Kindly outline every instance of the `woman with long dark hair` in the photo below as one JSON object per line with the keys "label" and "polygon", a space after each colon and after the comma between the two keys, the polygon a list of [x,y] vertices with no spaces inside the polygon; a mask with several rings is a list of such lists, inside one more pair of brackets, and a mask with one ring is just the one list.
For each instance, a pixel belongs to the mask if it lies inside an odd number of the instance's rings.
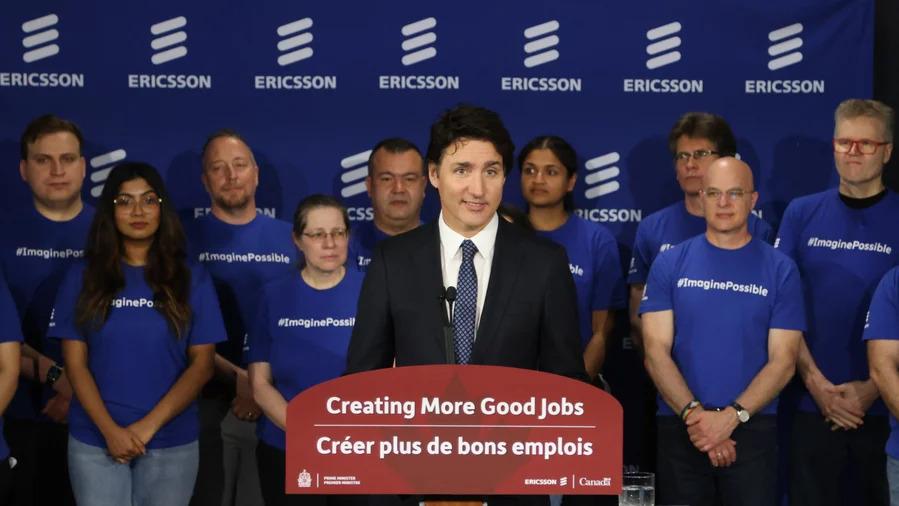
{"label": "woman with long dark hair", "polygon": [[522,148],[518,159],[521,176],[522,193],[528,204],[528,218],[539,235],[550,238],[566,248],[578,296],[578,309],[585,367],[591,379],[598,378],[605,358],[606,341],[612,325],[612,309],[624,308],[625,298],[622,267],[620,263],[617,242],[612,234],[602,225],[587,221],[575,215],[572,193],[577,179],[577,154],[569,143],[557,136],[541,136],[532,140]]}
{"label": "woman with long dark hair", "polygon": [[195,398],[213,372],[214,343],[224,339],[225,332],[213,285],[205,270],[186,262],[184,233],[158,172],[148,164],[125,162],[112,169],[99,200],[86,245],[84,260],[72,266],[60,287],[48,334],[61,340],[65,363],[75,394],[69,416],[69,470],[77,503],[91,506],[152,505],[187,505],[193,488],[198,464],[198,419]]}
{"label": "woman with long dark hair", "polygon": [[300,392],[323,381],[337,377],[345,370],[347,349],[355,319],[357,303],[363,276],[356,268],[346,268],[350,221],[346,210],[340,202],[330,196],[312,195],[300,202],[294,215],[292,238],[305,259],[305,265],[291,276],[266,285],[261,293],[259,314],[250,333],[247,359],[254,398],[265,414],[258,424],[257,462],[263,496],[267,506],[302,504],[347,504],[350,499],[333,496],[289,496],[285,495],[285,434],[287,403]]}

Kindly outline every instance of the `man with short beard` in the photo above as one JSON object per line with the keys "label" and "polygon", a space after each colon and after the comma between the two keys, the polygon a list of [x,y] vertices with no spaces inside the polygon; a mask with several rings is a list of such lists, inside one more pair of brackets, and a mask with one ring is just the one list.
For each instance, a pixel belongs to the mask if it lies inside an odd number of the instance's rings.
{"label": "man with short beard", "polygon": [[291,224],[257,213],[255,195],[259,177],[259,169],[249,145],[234,130],[222,130],[210,135],[203,148],[201,180],[211,199],[211,213],[186,225],[191,258],[204,263],[214,280],[229,339],[217,347],[216,376],[205,388],[200,403],[201,430],[200,441],[200,465],[192,505],[220,506],[224,504],[255,505],[262,504],[255,458],[255,422],[261,414],[261,408],[253,401],[243,355],[247,327],[255,313],[254,297],[263,284],[272,279],[296,274],[297,252],[291,238]]}
{"label": "man with short beard", "polygon": [[82,202],[81,192],[85,171],[85,160],[82,154],[83,137],[78,127],[70,121],[50,115],[35,118],[26,128],[21,137],[19,173],[32,192],[33,205],[5,217],[0,232],[0,260],[20,316],[25,343],[22,349],[19,388],[6,413],[5,434],[17,463],[13,470],[12,505],[65,505],[74,503],[68,478],[67,461],[68,432],[66,423],[72,391],[63,367],[59,342],[45,337],[59,282],[69,263],[82,256],[86,238],[95,210]]}
{"label": "man with short beard", "polygon": [[366,188],[371,199],[373,211],[373,221],[362,222],[350,233],[349,257],[363,272],[370,263],[375,246],[384,239],[414,229],[420,225],[420,211],[424,200],[426,184],[425,166],[419,149],[410,141],[400,138],[388,138],[377,143],[371,151],[368,164],[369,173],[365,181]]}

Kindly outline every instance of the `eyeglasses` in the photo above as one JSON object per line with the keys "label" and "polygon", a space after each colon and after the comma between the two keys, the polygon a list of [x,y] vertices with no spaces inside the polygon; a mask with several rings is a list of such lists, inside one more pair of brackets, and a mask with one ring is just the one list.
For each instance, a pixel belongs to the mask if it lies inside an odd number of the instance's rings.
{"label": "eyeglasses", "polygon": [[718,201],[722,194],[726,195],[727,201],[734,202],[741,200],[748,194],[754,193],[752,191],[748,191],[741,189],[733,189],[725,191],[712,188],[702,190],[703,195],[710,201]]}
{"label": "eyeglasses", "polygon": [[348,230],[344,228],[340,229],[335,229],[328,232],[321,230],[310,233],[303,233],[302,235],[316,242],[324,242],[329,236],[332,241],[345,240],[348,236]]}
{"label": "eyeglasses", "polygon": [[143,209],[157,209],[164,200],[154,193],[148,193],[137,197],[125,194],[118,195],[113,201],[113,203],[116,209],[127,210],[134,209],[137,204]]}
{"label": "eyeglasses", "polygon": [[679,163],[683,162],[687,162],[691,157],[695,160],[700,160],[712,155],[718,155],[719,151],[700,149],[702,150],[696,150],[691,153],[689,152],[677,152],[674,156],[674,160]]}
{"label": "eyeglasses", "polygon": [[857,146],[858,152],[865,155],[870,155],[876,153],[879,147],[892,143],[888,142],[880,142],[868,139],[833,138],[833,147],[835,152],[840,153],[848,153],[852,151],[853,146]]}

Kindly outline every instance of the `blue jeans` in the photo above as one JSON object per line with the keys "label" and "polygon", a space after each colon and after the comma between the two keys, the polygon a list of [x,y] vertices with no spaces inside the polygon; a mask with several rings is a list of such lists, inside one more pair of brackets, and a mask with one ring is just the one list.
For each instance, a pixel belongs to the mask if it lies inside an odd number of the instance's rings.
{"label": "blue jeans", "polygon": [[103,506],[170,506],[189,505],[197,474],[199,450],[197,441],[185,445],[161,449],[148,449],[146,454],[136,458],[127,464],[119,464],[108,455],[106,449],[85,444],[70,436],[68,450],[70,476],[75,497],[78,505]]}
{"label": "blue jeans", "polygon": [[887,477],[889,486],[890,500],[890,506],[899,506],[899,460],[887,455]]}

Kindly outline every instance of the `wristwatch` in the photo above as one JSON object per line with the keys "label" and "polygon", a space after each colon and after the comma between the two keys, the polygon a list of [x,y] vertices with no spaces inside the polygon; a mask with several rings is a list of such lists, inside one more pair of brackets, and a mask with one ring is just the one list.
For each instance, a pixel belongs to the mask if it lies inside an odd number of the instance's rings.
{"label": "wristwatch", "polygon": [[747,410],[735,401],[731,405],[736,411],[738,420],[742,424],[748,422],[750,418],[750,414],[748,410]]}
{"label": "wristwatch", "polygon": [[52,387],[56,381],[60,378],[63,372],[62,368],[55,364],[53,364],[47,370],[45,383],[48,387]]}

